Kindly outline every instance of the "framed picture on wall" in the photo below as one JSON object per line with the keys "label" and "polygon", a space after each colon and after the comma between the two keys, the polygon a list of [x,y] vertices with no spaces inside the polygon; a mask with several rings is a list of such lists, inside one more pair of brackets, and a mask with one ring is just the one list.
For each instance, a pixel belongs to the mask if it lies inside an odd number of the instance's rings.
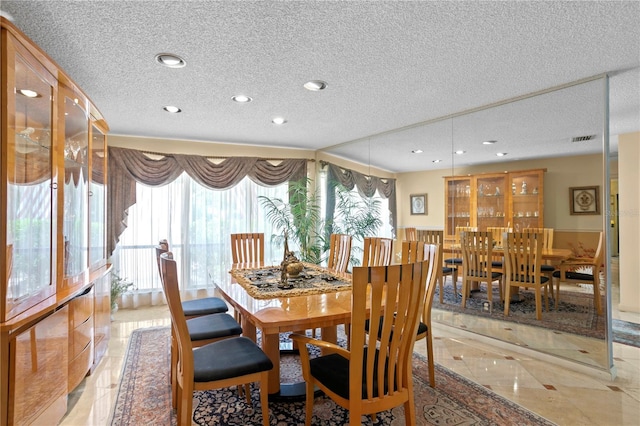
{"label": "framed picture on wall", "polygon": [[410,197],[410,209],[411,215],[427,215],[427,194],[411,194]]}
{"label": "framed picture on wall", "polygon": [[600,215],[599,186],[587,186],[585,187],[569,187],[570,195],[570,215]]}

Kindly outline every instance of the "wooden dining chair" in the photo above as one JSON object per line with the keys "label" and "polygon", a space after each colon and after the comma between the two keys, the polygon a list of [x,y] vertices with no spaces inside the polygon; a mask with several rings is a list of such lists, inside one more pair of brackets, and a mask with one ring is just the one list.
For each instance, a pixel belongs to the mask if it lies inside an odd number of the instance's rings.
{"label": "wooden dining chair", "polygon": [[416,340],[426,339],[426,344],[430,382],[430,387],[435,387],[435,369],[433,355],[433,348],[431,322],[431,311],[434,293],[439,274],[441,258],[441,247],[437,244],[431,244],[420,241],[403,241],[402,260],[402,264],[426,261],[425,260],[429,261],[429,269],[427,283],[427,290],[425,294],[425,303],[422,316],[417,333]]}
{"label": "wooden dining chair", "polygon": [[[526,228],[521,232],[530,233],[542,233],[543,237],[543,251],[548,250],[553,248],[554,228]],[[545,261],[540,266],[542,274],[550,280],[547,283],[549,292],[553,297],[553,272],[557,269],[555,265],[550,264]],[[558,303],[558,299],[556,296],[555,301],[555,306],[557,309]]]}
{"label": "wooden dining chair", "polygon": [[232,262],[235,264],[242,263],[264,263],[264,233],[235,233],[230,235],[231,243]]}
{"label": "wooden dining chair", "polygon": [[544,290],[545,306],[548,311],[548,288],[547,283],[549,279],[542,275],[541,268],[542,260],[543,234],[539,233],[535,233],[513,232],[514,233],[505,233],[503,237],[504,249],[505,270],[506,276],[505,283],[506,287],[505,292],[504,315],[509,316],[510,305],[511,287],[529,287],[535,290],[536,320],[542,320],[542,290]]}
{"label": "wooden dining chair", "polygon": [[[598,244],[593,258],[576,258],[563,261],[558,267],[559,269],[552,274],[555,285],[555,302],[557,307],[560,295],[560,282],[589,284],[593,285],[594,303],[598,316],[603,314],[600,290],[601,281],[600,277],[600,273],[603,269],[604,255],[604,233],[600,232]],[[582,268],[591,272],[576,270]]]}
{"label": "wooden dining chair", "polygon": [[416,241],[417,239],[417,231],[415,227],[406,227],[405,229],[404,227],[405,237],[405,241]]}
{"label": "wooden dining chair", "polygon": [[[204,297],[206,298],[201,298],[184,301],[182,302],[182,306],[184,313],[187,318],[192,318],[204,315],[228,312],[228,306],[223,299],[216,297]],[[169,245],[166,239],[162,239],[155,248],[158,271],[161,282],[163,281],[163,276],[160,261],[160,255],[169,251]]]}
{"label": "wooden dining chair", "polygon": [[[185,303],[188,308],[193,308],[186,302],[181,303],[186,320],[189,334],[193,347],[199,347],[218,340],[241,335],[243,330],[240,324],[232,317],[224,312],[214,312],[210,314],[192,315],[187,315],[185,308]],[[177,340],[173,329],[172,328],[171,339],[170,359],[171,371],[170,377],[172,393],[172,405],[175,409],[177,402],[177,382],[176,374],[178,363],[178,357]],[[164,285],[164,276],[161,265],[160,258],[163,254],[167,254],[167,257],[173,259],[172,253],[168,251],[163,251],[169,244],[163,244],[162,241],[156,248],[158,259],[161,279]],[[168,296],[165,291],[165,297],[168,298]]]}
{"label": "wooden dining chair", "polygon": [[365,237],[364,240],[362,267],[371,266],[387,266],[391,264],[393,252],[393,240],[389,238],[373,237]]}
{"label": "wooden dining chair", "polygon": [[[412,359],[414,345],[419,323],[424,307],[428,279],[429,261],[419,263],[374,267],[354,267],[352,279],[351,334],[352,343],[350,351],[338,345],[297,334],[290,337],[299,344],[302,369],[306,385],[306,408],[305,425],[310,426],[312,421],[315,388],[320,389],[335,402],[349,411],[349,425],[360,425],[362,415],[371,415],[374,419],[377,412],[385,411],[397,406],[404,405],[405,425],[416,425],[416,417],[413,390]],[[314,358],[310,357],[308,345],[322,348],[324,354]],[[368,327],[380,331],[379,335],[367,332]]]}
{"label": "wooden dining chair", "polygon": [[[179,425],[190,425],[192,421],[193,391],[216,389],[226,387],[244,385],[257,381],[260,388],[260,401],[264,426],[269,426],[268,395],[268,371],[273,368],[272,360],[252,341],[245,337],[234,337],[217,341],[195,348],[192,341],[187,321],[180,300],[176,263],[172,258],[171,252],[161,254],[161,266],[164,278],[163,285],[170,311],[172,328],[176,337],[178,353],[176,374],[177,416]],[[251,402],[250,395],[247,391],[247,403]]]}
{"label": "wooden dining chair", "polygon": [[480,232],[462,231],[460,237],[460,241],[463,261],[462,266],[462,279],[463,283],[461,308],[466,308],[466,301],[470,293],[470,283],[474,282],[481,283],[485,283],[487,287],[487,298],[490,304],[490,310],[493,304],[493,282],[498,281],[499,295],[501,300],[503,300],[502,280],[502,272],[494,272],[492,264],[493,258],[493,243],[492,234],[488,232]]}
{"label": "wooden dining chair", "polygon": [[330,234],[330,246],[327,269],[338,272],[346,272],[349,264],[351,253],[352,238],[350,235],[342,234]]}
{"label": "wooden dining chair", "polygon": [[[439,302],[444,304],[444,285],[447,276],[451,276],[454,294],[456,298],[458,293],[457,288],[458,269],[453,265],[442,266],[438,271],[439,295]],[[442,230],[418,230],[417,233],[418,240],[430,244],[438,245],[439,249],[439,262],[443,263],[444,231]]]}
{"label": "wooden dining chair", "polygon": [[[454,246],[459,246],[461,242],[461,232],[477,232],[479,228],[468,226],[456,226],[455,230],[454,239]],[[458,257],[448,258],[444,260],[445,265],[452,267],[454,267],[462,265],[462,256]]]}

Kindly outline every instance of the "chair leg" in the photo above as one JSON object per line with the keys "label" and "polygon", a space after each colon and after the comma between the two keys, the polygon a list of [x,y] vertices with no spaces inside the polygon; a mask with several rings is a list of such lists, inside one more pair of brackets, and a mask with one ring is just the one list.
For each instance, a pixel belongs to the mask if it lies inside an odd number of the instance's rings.
{"label": "chair leg", "polygon": [[462,297],[461,306],[462,308],[466,308],[466,303],[467,295],[469,291],[469,281],[465,278],[463,278],[462,291]]}
{"label": "chair leg", "polygon": [[250,384],[248,383],[244,385],[244,391],[247,403],[250,405],[252,404],[251,399],[251,395]]}
{"label": "chair leg", "polygon": [[314,398],[314,385],[312,380],[306,380],[306,399],[305,426],[311,426],[313,414]]}
{"label": "chair leg", "polygon": [[409,396],[408,400],[404,403],[405,419],[405,426],[412,426],[416,424],[416,415],[414,398],[413,391],[410,386]]}
{"label": "chair leg", "polygon": [[454,294],[454,300],[457,299],[457,295],[458,293],[457,288],[457,284],[458,274],[457,269],[454,269],[452,275],[453,284]]}
{"label": "chair leg", "polygon": [[262,412],[263,426],[269,426],[270,422],[270,415],[268,401],[268,371],[266,371],[261,373],[260,384],[259,382],[260,390],[260,401]]}
{"label": "chair leg", "polygon": [[189,385],[188,389],[182,389],[179,391],[180,395],[180,398],[178,402],[178,425],[191,425],[192,421],[193,397],[193,390]]}
{"label": "chair leg", "polygon": [[535,287],[535,292],[536,312],[536,319],[541,321],[542,317],[542,305],[541,294],[541,290],[540,286]]}
{"label": "chair leg", "polygon": [[440,304],[443,304],[444,298],[444,285],[446,282],[446,277],[442,275],[440,275],[439,278],[439,298]]}
{"label": "chair leg", "polygon": [[433,389],[435,386],[435,371],[433,353],[433,344],[432,339],[431,330],[427,330],[426,342],[428,362],[429,378],[430,385]]}
{"label": "chair leg", "polygon": [[178,352],[176,347],[177,343],[174,334],[173,328],[172,327],[171,334],[170,359],[170,370],[171,392],[171,398],[172,408],[177,408],[178,399],[177,392],[177,377],[176,379],[177,371],[177,362]]}
{"label": "chair leg", "polygon": [[504,306],[504,316],[509,316],[510,304],[510,293],[511,285],[507,282],[505,289]]}

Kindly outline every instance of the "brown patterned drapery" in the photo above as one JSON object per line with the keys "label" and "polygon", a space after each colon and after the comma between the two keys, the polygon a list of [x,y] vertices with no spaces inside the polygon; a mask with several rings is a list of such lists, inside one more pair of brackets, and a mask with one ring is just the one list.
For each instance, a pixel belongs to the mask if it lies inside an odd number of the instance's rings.
{"label": "brown patterned drapery", "polygon": [[198,183],[208,188],[220,190],[232,187],[247,176],[256,183],[265,186],[275,186],[286,182],[305,178],[307,173],[307,159],[293,159],[271,160],[252,157],[234,157],[221,159],[211,156],[172,154],[152,154],[141,151],[123,148],[109,147],[108,168],[108,231],[107,249],[110,256],[114,251],[120,236],[127,226],[127,211],[136,201],[136,181],[151,186],[161,186],[172,182],[185,172]]}
{"label": "brown patterned drapery", "polygon": [[361,195],[366,197],[370,197],[374,196],[377,190],[382,197],[389,200],[390,222],[394,238],[395,236],[397,221],[396,192],[396,180],[392,178],[382,178],[374,176],[370,176],[353,170],[343,168],[334,164],[326,162],[321,162],[322,167],[326,166],[328,170],[328,187],[326,205],[327,222],[331,222],[335,211],[335,191],[332,185],[338,183],[350,190],[356,187]]}

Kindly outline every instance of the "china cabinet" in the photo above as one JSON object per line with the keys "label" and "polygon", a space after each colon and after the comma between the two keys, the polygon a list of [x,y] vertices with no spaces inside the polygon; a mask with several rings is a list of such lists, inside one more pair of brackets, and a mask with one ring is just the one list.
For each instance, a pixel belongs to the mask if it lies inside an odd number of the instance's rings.
{"label": "china cabinet", "polygon": [[108,126],[100,113],[77,85],[37,46],[1,16],[0,60],[2,108],[0,114],[0,241],[5,253],[0,271],[0,425],[55,423],[65,414],[67,396],[97,364],[104,353],[109,336],[109,266],[106,256],[106,162]]}
{"label": "china cabinet", "polygon": [[479,231],[485,231],[491,227],[509,227],[516,231],[528,228],[544,228],[544,211],[543,198],[545,169],[530,170],[460,176],[453,176],[445,177],[445,238],[450,241],[455,241],[455,231],[457,227],[466,226],[477,227]]}

